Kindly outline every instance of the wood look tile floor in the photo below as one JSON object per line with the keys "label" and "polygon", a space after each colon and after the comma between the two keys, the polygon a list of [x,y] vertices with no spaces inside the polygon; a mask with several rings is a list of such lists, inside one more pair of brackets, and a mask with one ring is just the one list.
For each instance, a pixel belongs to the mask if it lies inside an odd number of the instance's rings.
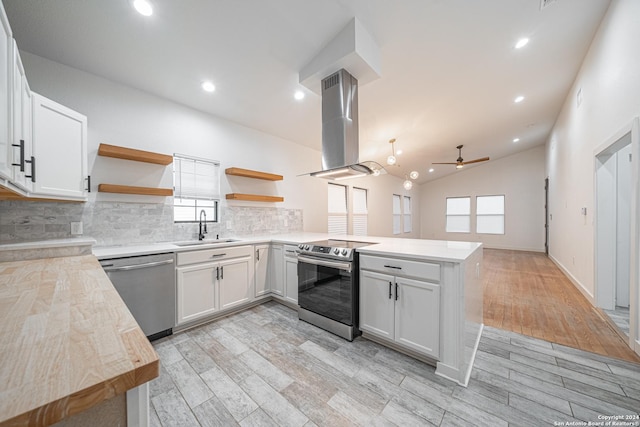
{"label": "wood look tile floor", "polygon": [[489,249],[485,249],[483,258],[484,280],[484,324],[599,354],[640,363],[640,358],[629,347],[614,329],[615,325],[606,318],[606,314],[592,306],[556,265],[543,253]]}
{"label": "wood look tile floor", "polygon": [[552,425],[556,422],[598,421],[598,415],[637,415],[640,405],[640,365],[591,353],[487,326],[483,334],[469,386],[464,388],[436,375],[433,367],[361,338],[351,343],[297,319],[297,312],[275,302],[270,302],[154,343],[161,360],[161,375],[151,383],[151,426],[395,426],[537,426]]}

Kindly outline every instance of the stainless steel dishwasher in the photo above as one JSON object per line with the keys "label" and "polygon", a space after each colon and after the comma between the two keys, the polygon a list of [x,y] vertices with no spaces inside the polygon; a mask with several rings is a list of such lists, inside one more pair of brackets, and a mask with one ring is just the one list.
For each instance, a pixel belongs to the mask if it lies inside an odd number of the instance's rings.
{"label": "stainless steel dishwasher", "polygon": [[100,262],[104,270],[145,334],[151,340],[158,339],[172,334],[172,329],[175,325],[176,294],[175,285],[175,256],[172,252],[154,255],[146,255],[121,258],[102,259]]}

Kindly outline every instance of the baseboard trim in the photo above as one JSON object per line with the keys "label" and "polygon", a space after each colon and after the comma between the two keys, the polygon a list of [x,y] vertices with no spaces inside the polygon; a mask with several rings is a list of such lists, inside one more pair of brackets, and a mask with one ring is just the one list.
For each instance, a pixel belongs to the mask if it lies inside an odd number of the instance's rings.
{"label": "baseboard trim", "polygon": [[593,307],[596,307],[594,295],[589,292],[581,283],[581,282],[570,273],[568,269],[565,268],[563,264],[550,254],[548,256],[551,261],[566,275],[573,284],[585,297],[590,302]]}

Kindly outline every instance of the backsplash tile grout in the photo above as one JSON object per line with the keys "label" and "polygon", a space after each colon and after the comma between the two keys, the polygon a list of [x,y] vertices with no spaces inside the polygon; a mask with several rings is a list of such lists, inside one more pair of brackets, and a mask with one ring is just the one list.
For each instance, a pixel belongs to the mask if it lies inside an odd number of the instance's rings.
{"label": "backsplash tile grout", "polygon": [[[84,236],[94,238],[99,246],[177,241],[196,239],[198,232],[198,223],[173,223],[172,200],[162,204],[115,202],[87,202],[82,204],[70,203],[19,201],[0,201],[0,243],[11,243],[27,240],[44,240],[73,237],[70,233],[70,223],[79,221],[83,222]],[[220,223],[208,223],[209,237],[220,237],[275,234],[303,231],[303,214],[301,209],[292,209],[269,207],[239,206],[222,206],[220,214]]]}

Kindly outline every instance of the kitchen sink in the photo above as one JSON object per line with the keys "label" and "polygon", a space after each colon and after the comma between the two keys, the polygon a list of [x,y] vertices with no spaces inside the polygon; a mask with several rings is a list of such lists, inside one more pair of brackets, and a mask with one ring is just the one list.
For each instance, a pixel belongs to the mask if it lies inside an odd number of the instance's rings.
{"label": "kitchen sink", "polygon": [[216,240],[209,240],[197,241],[199,240],[191,241],[173,242],[174,245],[181,247],[197,246],[208,245],[213,245],[226,243],[237,242],[237,239],[220,239]]}

